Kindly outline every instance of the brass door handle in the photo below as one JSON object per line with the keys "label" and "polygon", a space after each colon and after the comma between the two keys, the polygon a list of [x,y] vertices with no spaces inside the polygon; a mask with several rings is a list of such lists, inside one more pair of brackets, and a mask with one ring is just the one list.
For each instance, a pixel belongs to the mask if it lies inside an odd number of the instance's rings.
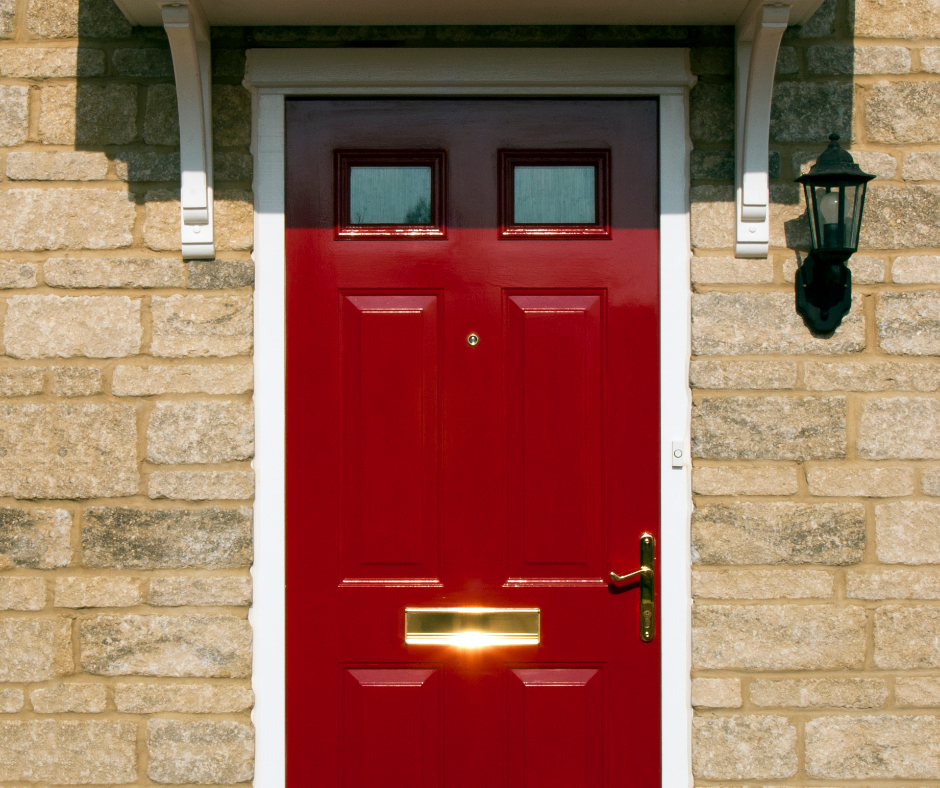
{"label": "brass door handle", "polygon": [[640,569],[621,575],[611,570],[610,579],[612,584],[619,585],[639,575],[640,605],[640,639],[644,642],[650,642],[655,634],[655,601],[654,597],[655,589],[655,557],[654,552],[655,540],[652,534],[644,533],[640,536]]}

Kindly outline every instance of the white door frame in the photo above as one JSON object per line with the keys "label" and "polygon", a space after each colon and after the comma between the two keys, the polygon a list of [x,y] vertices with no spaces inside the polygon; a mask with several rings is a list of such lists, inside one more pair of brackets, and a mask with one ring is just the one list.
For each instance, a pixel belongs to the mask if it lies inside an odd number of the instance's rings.
{"label": "white door frame", "polygon": [[690,350],[690,260],[688,92],[695,81],[688,67],[688,49],[506,49],[250,49],[246,82],[253,94],[255,317],[255,386],[256,450],[254,602],[249,616],[254,629],[253,684],[256,696],[253,718],[256,729],[255,788],[283,788],[285,781],[285,493],[285,96],[424,96],[475,97],[498,96],[658,96],[660,111],[660,407],[661,525],[660,536],[662,695],[662,787],[691,787],[690,612],[690,462],[673,468],[671,443],[680,442],[689,458],[691,397],[687,379]]}

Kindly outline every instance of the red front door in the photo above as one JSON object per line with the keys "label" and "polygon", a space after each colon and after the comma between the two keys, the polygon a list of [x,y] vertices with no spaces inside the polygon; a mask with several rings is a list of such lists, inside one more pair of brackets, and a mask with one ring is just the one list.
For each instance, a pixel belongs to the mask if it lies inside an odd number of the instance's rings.
{"label": "red front door", "polygon": [[[653,100],[297,100],[287,101],[288,424],[287,428],[288,784],[361,788],[610,788],[659,784],[659,644],[641,640],[639,585],[609,586],[610,573],[638,569],[640,535],[658,533],[658,195],[657,102]],[[406,643],[406,608],[457,609],[424,620]],[[481,622],[477,608],[508,609]]]}

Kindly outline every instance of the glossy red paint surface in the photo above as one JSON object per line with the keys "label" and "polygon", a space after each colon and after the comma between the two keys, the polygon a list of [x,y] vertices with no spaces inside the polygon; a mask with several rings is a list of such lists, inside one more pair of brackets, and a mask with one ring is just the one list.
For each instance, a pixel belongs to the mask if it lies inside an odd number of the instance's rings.
{"label": "glossy red paint surface", "polygon": [[[387,788],[594,788],[659,784],[659,644],[639,641],[638,585],[612,590],[607,573],[637,569],[640,533],[658,533],[658,166],[655,100],[291,100],[287,101],[288,421],[288,784]],[[333,203],[335,150],[446,150],[446,238],[337,239]],[[610,239],[499,238],[498,150],[610,150]],[[541,644],[473,649],[404,643],[404,608],[441,606],[536,607],[541,609]]]}

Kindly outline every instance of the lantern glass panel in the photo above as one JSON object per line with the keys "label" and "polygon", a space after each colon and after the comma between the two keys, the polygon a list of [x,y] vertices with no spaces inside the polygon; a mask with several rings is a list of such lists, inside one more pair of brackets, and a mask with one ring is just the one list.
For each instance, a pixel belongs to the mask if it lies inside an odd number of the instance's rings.
{"label": "lantern glass panel", "polygon": [[835,190],[828,186],[820,186],[816,188],[815,198],[816,218],[821,244],[819,248],[826,249],[834,249],[841,248],[844,235],[840,228],[840,215],[841,211],[839,190]]}
{"label": "lantern glass panel", "polygon": [[803,186],[809,221],[812,247],[816,249],[820,248],[820,243],[817,220],[818,213],[815,199],[816,197],[816,190],[810,183],[804,183]]}
{"label": "lantern glass panel", "polygon": [[851,220],[849,217],[849,196],[847,191],[846,199],[847,203],[846,218],[847,241],[846,246],[853,249],[857,249],[859,244],[859,237],[862,211],[867,184],[863,183],[851,187],[852,191]]}

